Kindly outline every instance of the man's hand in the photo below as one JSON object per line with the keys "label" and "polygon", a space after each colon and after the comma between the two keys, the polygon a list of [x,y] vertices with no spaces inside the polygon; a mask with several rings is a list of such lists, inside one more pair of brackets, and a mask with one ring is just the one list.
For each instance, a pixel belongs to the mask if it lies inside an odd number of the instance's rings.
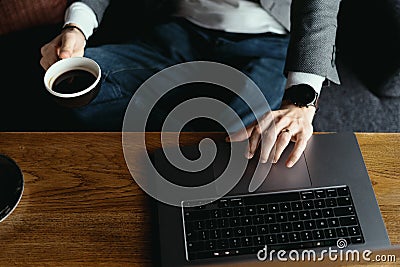
{"label": "man's hand", "polygon": [[[253,157],[258,147],[260,146],[260,161],[263,163],[267,162],[269,157],[273,157],[272,162],[276,163],[284,150],[291,141],[295,142],[295,147],[286,161],[286,165],[289,169],[298,161],[306,147],[308,141],[313,133],[312,121],[315,113],[315,108],[311,106],[301,108],[290,104],[282,106],[280,110],[272,111],[266,114],[258,121],[248,127],[244,130],[233,134],[228,141],[233,142],[249,139],[249,146],[246,151],[245,156],[249,159]],[[275,155],[269,155],[273,149],[275,145]]]}
{"label": "man's hand", "polygon": [[40,61],[41,66],[46,70],[53,64],[60,59],[63,59],[71,57],[83,56],[86,43],[85,37],[82,32],[77,29],[73,28],[69,28],[62,31],[63,32],[41,48],[41,53],[42,57]]}

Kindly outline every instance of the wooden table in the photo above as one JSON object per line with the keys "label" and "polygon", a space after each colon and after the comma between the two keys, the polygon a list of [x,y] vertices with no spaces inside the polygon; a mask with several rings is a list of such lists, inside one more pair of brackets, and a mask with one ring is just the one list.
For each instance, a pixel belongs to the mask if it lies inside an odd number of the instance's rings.
{"label": "wooden table", "polygon": [[[0,153],[8,155],[19,164],[24,174],[25,182],[25,190],[20,203],[14,212],[0,224],[0,266],[152,266],[155,261],[154,242],[157,238],[152,232],[153,220],[152,214],[148,210],[151,200],[135,183],[130,175],[123,156],[120,133],[0,133]],[[359,133],[357,137],[382,213],[392,244],[400,244],[400,134],[377,134]],[[183,134],[182,142],[187,144],[197,142],[204,136],[211,136],[205,132],[196,134]],[[149,151],[159,147],[159,133],[149,133],[147,136]],[[222,138],[221,134],[213,133],[214,139]]]}

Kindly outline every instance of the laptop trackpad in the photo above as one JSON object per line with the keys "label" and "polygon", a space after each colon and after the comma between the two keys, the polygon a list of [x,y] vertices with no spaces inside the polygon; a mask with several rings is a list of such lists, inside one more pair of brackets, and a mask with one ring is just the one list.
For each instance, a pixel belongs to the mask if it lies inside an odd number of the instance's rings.
{"label": "laptop trackpad", "polygon": [[[308,171],[304,154],[304,152],[298,162],[291,168],[286,168],[285,163],[294,146],[291,142],[283,153],[278,162],[275,164],[266,163],[257,165],[259,161],[259,153],[256,153],[253,159],[249,160],[247,167],[242,177],[239,182],[227,195],[248,194],[250,182],[253,178],[253,184],[261,184],[254,193],[263,192],[287,190],[292,189],[307,188],[311,186],[311,180]],[[226,165],[226,159],[229,159],[229,145],[219,144],[218,152],[222,152],[220,155],[226,154],[226,157],[219,157],[220,160],[215,161],[214,168],[213,168],[215,177],[220,176]]]}

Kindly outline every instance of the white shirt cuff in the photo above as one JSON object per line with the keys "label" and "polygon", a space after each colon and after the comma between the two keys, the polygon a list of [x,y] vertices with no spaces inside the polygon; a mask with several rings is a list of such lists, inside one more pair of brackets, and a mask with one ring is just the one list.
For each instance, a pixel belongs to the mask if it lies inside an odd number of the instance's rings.
{"label": "white shirt cuff", "polygon": [[299,72],[290,72],[289,71],[286,85],[286,89],[294,85],[301,84],[307,84],[313,87],[313,88],[320,96],[322,85],[325,79],[326,78],[315,74]]}
{"label": "white shirt cuff", "polygon": [[69,6],[65,13],[64,21],[64,25],[72,23],[77,25],[83,32],[87,40],[93,33],[94,29],[98,27],[98,23],[97,18],[93,10],[87,5],[81,2],[75,2]]}

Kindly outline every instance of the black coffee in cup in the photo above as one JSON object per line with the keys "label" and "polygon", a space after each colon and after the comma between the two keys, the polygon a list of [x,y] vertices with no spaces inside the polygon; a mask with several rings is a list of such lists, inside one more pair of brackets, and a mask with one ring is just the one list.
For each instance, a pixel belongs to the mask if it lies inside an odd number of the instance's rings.
{"label": "black coffee in cup", "polygon": [[46,89],[50,94],[54,101],[60,105],[69,108],[75,108],[82,107],[89,104],[98,94],[101,86],[100,82],[101,76],[101,70],[99,65],[92,59],[84,57],[72,57],[57,61],[57,62],[50,66],[45,73],[43,81]]}
{"label": "black coffee in cup", "polygon": [[52,90],[58,93],[69,94],[76,93],[81,91],[91,86],[97,79],[95,75],[88,71],[84,70],[71,70],[64,73],[57,77],[52,86]]}

